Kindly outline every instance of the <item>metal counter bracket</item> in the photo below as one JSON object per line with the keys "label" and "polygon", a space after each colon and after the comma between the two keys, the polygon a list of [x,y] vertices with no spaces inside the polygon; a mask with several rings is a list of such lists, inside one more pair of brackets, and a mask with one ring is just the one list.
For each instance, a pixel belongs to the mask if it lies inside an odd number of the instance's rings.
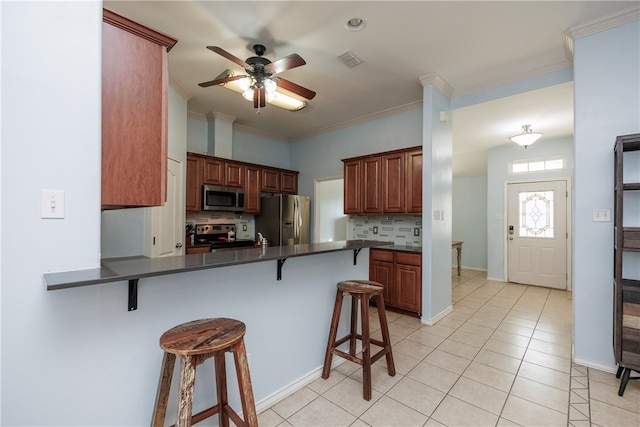
{"label": "metal counter bracket", "polygon": [[362,248],[357,248],[359,249],[354,249],[354,253],[353,264],[356,265],[357,265],[357,257]]}
{"label": "metal counter bracket", "polygon": [[138,283],[139,279],[129,279],[128,300],[128,311],[132,311],[137,310]]}
{"label": "metal counter bracket", "polygon": [[282,274],[282,266],[286,260],[286,258],[282,258],[277,260],[277,280],[281,280]]}

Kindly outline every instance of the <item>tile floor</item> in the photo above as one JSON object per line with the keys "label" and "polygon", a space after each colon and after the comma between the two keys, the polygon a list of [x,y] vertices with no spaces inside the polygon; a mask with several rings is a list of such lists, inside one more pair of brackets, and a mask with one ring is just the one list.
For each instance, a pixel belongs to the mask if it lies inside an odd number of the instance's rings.
{"label": "tile floor", "polygon": [[[260,426],[551,426],[640,426],[640,381],[630,381],[622,398],[617,395],[619,380],[612,374],[574,364],[571,360],[572,306],[570,292],[490,281],[483,272],[463,270],[462,275],[452,274],[453,311],[434,326],[421,325],[418,319],[391,312],[387,313],[397,374],[393,377],[388,376],[384,357],[372,367],[373,388],[371,401],[362,400],[362,374],[359,365],[346,361],[332,370],[329,380],[317,379],[258,415]],[[380,339],[379,325],[373,309],[371,321],[374,336]]]}

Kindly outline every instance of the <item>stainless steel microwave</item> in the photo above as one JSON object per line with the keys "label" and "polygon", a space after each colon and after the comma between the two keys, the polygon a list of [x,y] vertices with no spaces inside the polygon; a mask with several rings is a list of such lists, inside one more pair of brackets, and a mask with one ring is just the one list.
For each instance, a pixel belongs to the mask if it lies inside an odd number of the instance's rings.
{"label": "stainless steel microwave", "polygon": [[244,193],[242,189],[236,188],[203,185],[202,204],[202,210],[209,211],[222,211],[243,212],[244,208]]}

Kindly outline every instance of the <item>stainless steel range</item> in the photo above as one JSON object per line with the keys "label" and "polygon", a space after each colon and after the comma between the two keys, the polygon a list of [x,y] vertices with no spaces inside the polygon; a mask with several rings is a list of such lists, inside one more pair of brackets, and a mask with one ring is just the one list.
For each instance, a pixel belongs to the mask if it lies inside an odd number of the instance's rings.
{"label": "stainless steel range", "polygon": [[195,232],[195,245],[210,244],[213,251],[226,248],[234,248],[251,247],[255,244],[253,240],[239,240],[235,238],[236,226],[235,224],[197,224]]}

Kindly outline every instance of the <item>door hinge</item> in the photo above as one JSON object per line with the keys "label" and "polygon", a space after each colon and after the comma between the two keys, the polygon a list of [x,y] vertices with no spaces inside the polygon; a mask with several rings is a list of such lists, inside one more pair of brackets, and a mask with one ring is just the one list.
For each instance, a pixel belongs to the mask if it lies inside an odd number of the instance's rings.
{"label": "door hinge", "polygon": [[153,245],[157,244],[156,243],[156,238],[154,235],[153,240]]}

